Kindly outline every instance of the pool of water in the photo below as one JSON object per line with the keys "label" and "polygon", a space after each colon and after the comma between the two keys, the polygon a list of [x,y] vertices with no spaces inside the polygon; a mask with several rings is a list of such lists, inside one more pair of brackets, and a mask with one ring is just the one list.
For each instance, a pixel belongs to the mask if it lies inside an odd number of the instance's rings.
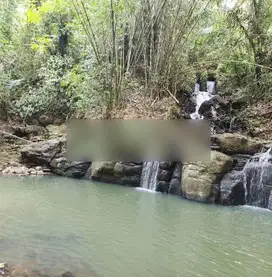
{"label": "pool of water", "polygon": [[84,268],[88,268],[98,276],[105,277],[181,277],[202,276],[206,277],[231,276],[254,277],[271,276],[272,268],[272,213],[266,210],[249,207],[226,207],[201,204],[181,199],[177,197],[119,186],[55,177],[13,177],[0,177],[0,261],[9,261],[14,263],[33,262],[39,267],[54,270],[66,270],[79,271]]}

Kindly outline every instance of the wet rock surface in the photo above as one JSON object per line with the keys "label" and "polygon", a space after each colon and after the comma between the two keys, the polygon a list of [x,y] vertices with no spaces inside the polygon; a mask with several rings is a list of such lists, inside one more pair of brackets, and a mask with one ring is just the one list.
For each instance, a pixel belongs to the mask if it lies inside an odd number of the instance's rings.
{"label": "wet rock surface", "polygon": [[128,162],[96,162],[92,162],[92,164],[88,178],[93,180],[116,184],[132,186],[135,187],[140,186],[141,177],[142,169],[143,165],[138,163]]}
{"label": "wet rock surface", "polygon": [[181,190],[183,196],[188,199],[203,202],[213,202],[215,197],[214,192],[216,191],[214,187],[220,182],[224,175],[231,170],[233,161],[231,157],[219,152],[215,151],[211,151],[211,161],[206,163],[202,162],[186,164],[184,164],[182,173]]}
{"label": "wet rock surface", "polygon": [[258,153],[253,156],[246,165],[243,171],[245,180],[245,186],[247,191],[246,198],[246,203],[255,206],[265,208],[270,208],[271,206],[272,177],[272,153]]}
{"label": "wet rock surface", "polygon": [[226,174],[225,174],[220,184],[220,195],[219,204],[228,205],[242,205],[246,204],[245,199],[245,189],[243,181],[243,173],[244,172],[235,170]]}

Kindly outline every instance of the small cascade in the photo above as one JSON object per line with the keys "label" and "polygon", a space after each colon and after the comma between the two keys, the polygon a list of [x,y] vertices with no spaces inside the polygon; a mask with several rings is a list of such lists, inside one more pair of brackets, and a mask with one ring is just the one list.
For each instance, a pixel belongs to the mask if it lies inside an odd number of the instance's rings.
{"label": "small cascade", "polygon": [[269,206],[269,202],[271,197],[272,173],[272,148],[270,148],[265,152],[256,154],[248,161],[243,170],[243,179],[245,191],[245,202],[249,205],[263,208],[267,208]]}
{"label": "small cascade", "polygon": [[[200,91],[200,86],[197,82],[195,85],[195,87],[193,95],[195,99],[196,104],[196,108],[194,113],[190,114],[191,119],[196,120],[203,119],[203,115],[202,117],[199,113],[199,110],[202,104],[206,101],[208,101],[214,97],[216,93],[215,86],[215,82],[213,81],[207,81],[207,91]],[[216,112],[214,108],[212,106],[212,112],[214,118],[216,116]]]}
{"label": "small cascade", "polygon": [[157,161],[150,161],[148,162],[144,162],[142,171],[141,182],[140,184],[142,188],[147,190],[156,191],[157,179],[158,172],[159,168],[159,162]]}

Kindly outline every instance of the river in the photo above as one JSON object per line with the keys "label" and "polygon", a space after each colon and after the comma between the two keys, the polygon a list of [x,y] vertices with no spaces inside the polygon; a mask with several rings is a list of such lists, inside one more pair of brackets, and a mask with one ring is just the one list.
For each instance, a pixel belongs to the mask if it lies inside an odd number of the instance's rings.
{"label": "river", "polygon": [[266,210],[249,207],[227,207],[197,203],[181,199],[177,197],[155,193],[114,185],[56,177],[0,177],[0,261],[9,261],[13,263],[35,263],[38,267],[50,269],[51,271],[66,270],[79,271],[88,268],[101,277],[189,277],[198,276],[209,277],[228,276],[254,277],[271,276],[272,268],[272,213]]}

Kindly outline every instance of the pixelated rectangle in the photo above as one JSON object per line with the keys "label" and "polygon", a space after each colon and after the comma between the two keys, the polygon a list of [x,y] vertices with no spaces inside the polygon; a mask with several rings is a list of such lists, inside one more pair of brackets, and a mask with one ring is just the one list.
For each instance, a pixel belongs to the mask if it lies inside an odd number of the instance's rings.
{"label": "pixelated rectangle", "polygon": [[210,121],[202,120],[121,120],[71,120],[68,125],[67,148],[67,159],[70,161],[111,161],[180,161],[185,162],[210,161]]}

